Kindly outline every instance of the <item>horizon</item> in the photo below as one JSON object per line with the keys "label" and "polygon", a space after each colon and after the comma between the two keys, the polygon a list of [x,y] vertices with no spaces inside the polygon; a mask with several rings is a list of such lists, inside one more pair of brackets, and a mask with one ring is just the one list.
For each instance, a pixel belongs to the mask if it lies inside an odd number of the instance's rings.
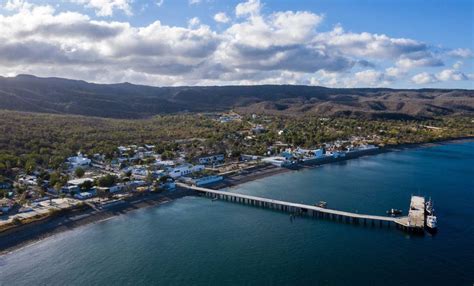
{"label": "horizon", "polygon": [[4,76],[0,75],[0,78],[12,79],[20,77],[30,77],[40,79],[57,79],[71,81],[80,81],[84,82],[88,84],[105,85],[115,85],[128,84],[136,86],[141,86],[157,88],[179,88],[186,87],[195,88],[218,87],[247,87],[270,86],[293,86],[310,87],[332,89],[378,89],[401,90],[466,90],[470,91],[474,90],[474,87],[470,88],[462,88],[424,87],[402,88],[385,87],[381,86],[353,87],[334,87],[319,85],[296,84],[282,83],[273,83],[265,84],[267,83],[257,84],[248,84],[236,85],[238,84],[222,85],[161,85],[163,86],[144,84],[140,84],[128,82],[114,82],[106,83],[96,82],[79,79],[60,77],[56,76],[44,77],[31,74],[19,74],[12,76]]}
{"label": "horizon", "polygon": [[336,88],[451,89],[474,89],[473,31],[472,20],[473,6],[470,1],[435,1],[428,3],[421,1],[392,2],[388,1],[361,1],[355,5],[348,0],[308,2],[304,1],[216,1],[206,0],[150,1],[114,0],[94,1],[90,0],[48,1],[2,0],[0,4],[0,29],[5,32],[0,37],[0,76],[10,77],[22,74],[30,74],[40,77],[70,78],[100,84],[128,83],[151,86],[230,86],[253,85],[300,85]]}

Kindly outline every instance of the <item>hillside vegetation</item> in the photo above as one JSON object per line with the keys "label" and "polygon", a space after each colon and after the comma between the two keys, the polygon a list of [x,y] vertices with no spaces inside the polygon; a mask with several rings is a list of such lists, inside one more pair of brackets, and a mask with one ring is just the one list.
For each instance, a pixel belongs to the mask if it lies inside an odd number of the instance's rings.
{"label": "hillside vegetation", "polygon": [[[323,118],[311,116],[298,117],[282,116],[246,116],[236,122],[220,123],[213,114],[160,115],[145,119],[131,120],[90,117],[71,115],[59,115],[6,111],[0,111],[0,172],[0,176],[12,177],[22,169],[28,172],[39,166],[55,169],[60,168],[67,157],[81,151],[90,156],[96,153],[104,154],[108,160],[116,155],[118,146],[133,144],[156,144],[156,150],[167,158],[175,158],[181,151],[189,160],[201,154],[223,153],[235,158],[242,154],[264,155],[277,142],[283,142],[290,146],[317,147],[326,142],[358,136],[371,143],[383,145],[426,142],[474,135],[472,119],[468,117],[444,117],[433,120],[415,121],[387,120],[366,120],[346,118]],[[256,124],[263,124],[267,131],[263,133],[252,135],[251,128]]]}
{"label": "hillside vegetation", "polygon": [[248,86],[170,87],[156,87],[136,85],[127,83],[117,84],[94,84],[83,81],[55,78],[40,78],[28,75],[21,75],[11,78],[0,77],[0,109],[48,113],[81,115],[112,118],[126,118],[130,119],[145,118],[155,115],[182,112],[212,112],[233,109],[241,113],[251,113],[284,115],[347,116],[345,117],[396,119],[426,119],[446,115],[474,115],[474,91],[470,90],[423,89],[417,90],[401,90],[380,88],[346,89],[337,89],[313,86],[271,85]]}

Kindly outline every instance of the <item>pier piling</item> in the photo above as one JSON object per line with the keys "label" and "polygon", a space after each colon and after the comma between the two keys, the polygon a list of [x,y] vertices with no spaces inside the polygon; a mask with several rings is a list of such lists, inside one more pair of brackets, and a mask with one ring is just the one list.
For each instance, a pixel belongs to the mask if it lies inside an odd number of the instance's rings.
{"label": "pier piling", "polygon": [[[322,218],[342,222],[360,225],[362,221],[364,226],[370,223],[371,226],[375,226],[377,220],[382,228],[385,221],[389,229],[391,223],[395,223],[396,228],[401,228],[408,231],[419,230],[424,224],[424,216],[422,220],[418,212],[410,212],[408,217],[391,217],[361,214],[335,210],[315,206],[270,199],[216,190],[209,189],[195,186],[191,186],[181,183],[176,184],[181,187],[192,189],[208,197],[250,205],[255,207],[272,209],[277,211]],[[411,206],[416,203],[421,205],[419,196],[414,200],[412,196]],[[414,218],[418,219],[415,226],[409,223]]]}

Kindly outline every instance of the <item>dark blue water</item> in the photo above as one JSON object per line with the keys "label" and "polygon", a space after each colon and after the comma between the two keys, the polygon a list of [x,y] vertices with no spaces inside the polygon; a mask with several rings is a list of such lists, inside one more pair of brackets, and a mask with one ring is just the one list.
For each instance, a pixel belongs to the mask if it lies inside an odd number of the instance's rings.
{"label": "dark blue water", "polygon": [[383,154],[325,166],[319,168],[283,174],[248,183],[231,190],[237,192],[298,202],[313,203],[324,199],[331,208],[383,215],[388,208],[401,208],[406,212],[411,194],[420,194],[433,197],[439,220],[439,233],[435,236],[411,236],[394,228],[384,229],[350,225],[316,219],[298,218],[292,222],[287,214],[198,197],[187,197],[159,207],[144,209],[105,221],[66,232],[0,257],[0,285],[257,285],[416,285],[473,285],[474,278],[474,142],[464,142]]}

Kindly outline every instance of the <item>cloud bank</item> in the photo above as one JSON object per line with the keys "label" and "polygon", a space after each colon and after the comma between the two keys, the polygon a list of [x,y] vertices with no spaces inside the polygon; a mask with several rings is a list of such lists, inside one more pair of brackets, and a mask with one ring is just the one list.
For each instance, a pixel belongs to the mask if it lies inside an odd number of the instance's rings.
{"label": "cloud bank", "polygon": [[[447,59],[465,60],[473,56],[469,49],[442,50],[413,39],[395,38],[382,34],[346,32],[340,24],[329,31],[319,31],[325,16],[307,11],[277,11],[266,14],[262,13],[262,3],[257,0],[251,0],[237,4],[232,17],[221,11],[212,18],[224,27],[218,31],[203,23],[197,18],[190,18],[186,27],[164,25],[158,20],[146,26],[134,26],[129,23],[110,20],[110,16],[119,11],[129,15],[133,14],[129,0],[70,0],[75,3],[94,10],[100,21],[78,12],[58,12],[52,5],[33,5],[20,0],[7,1],[4,8],[14,12],[0,17],[0,74],[7,75],[25,73],[48,76],[60,76],[83,79],[96,82],[116,82],[127,81],[155,85],[202,85],[279,83],[300,84],[318,84],[332,86],[389,86],[393,83],[404,78],[415,84],[425,84],[446,81],[472,80],[471,76],[463,73],[456,68],[444,70],[436,74],[425,72],[417,72],[420,68],[443,67]],[[201,1],[192,0],[189,4],[196,4]]]}

